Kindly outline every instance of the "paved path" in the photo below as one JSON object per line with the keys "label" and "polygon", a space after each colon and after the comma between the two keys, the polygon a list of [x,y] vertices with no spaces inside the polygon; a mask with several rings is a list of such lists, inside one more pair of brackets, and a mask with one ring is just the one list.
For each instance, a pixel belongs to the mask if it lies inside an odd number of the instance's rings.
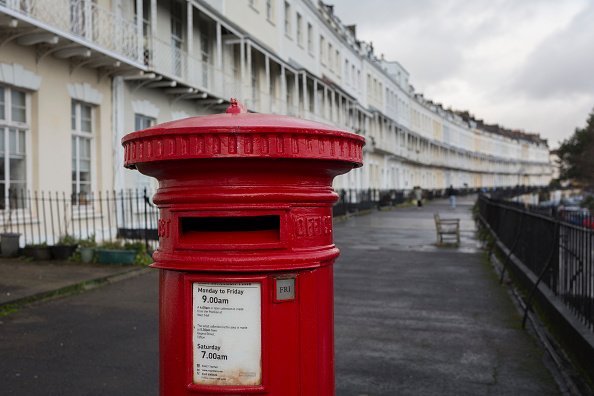
{"label": "paved path", "polygon": [[[543,363],[543,354],[528,335],[520,329],[520,319],[506,293],[498,284],[493,271],[478,252],[467,202],[454,212],[449,211],[442,200],[421,209],[409,208],[356,217],[336,226],[336,241],[343,251],[335,270],[336,366],[337,395],[555,395],[560,394]],[[151,273],[112,284],[75,296],[31,306],[0,320],[0,395],[126,395],[157,395],[157,276]],[[435,235],[432,214],[438,210],[444,216],[451,215],[463,218],[464,237],[461,249],[434,247]]]}
{"label": "paved path", "polygon": [[[455,211],[450,210],[444,201],[438,201],[420,209],[406,208],[353,218],[335,230],[342,254],[335,270],[335,296],[336,380],[338,395],[559,395],[558,389],[543,363],[543,352],[536,348],[534,340],[520,327],[521,320],[505,290],[500,286],[492,269],[477,249],[471,213],[471,200],[466,198]],[[461,217],[462,241],[459,249],[437,247],[433,212],[439,212],[442,217]]]}

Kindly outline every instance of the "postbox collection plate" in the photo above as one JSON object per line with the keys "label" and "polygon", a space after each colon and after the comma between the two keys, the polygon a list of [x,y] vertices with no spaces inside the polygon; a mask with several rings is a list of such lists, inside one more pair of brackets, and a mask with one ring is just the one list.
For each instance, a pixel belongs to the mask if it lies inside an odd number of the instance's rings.
{"label": "postbox collection plate", "polygon": [[192,285],[193,313],[193,383],[200,385],[262,385],[261,311],[261,282],[235,283],[217,283],[195,282]]}
{"label": "postbox collection plate", "polygon": [[290,276],[292,277],[277,278],[276,277],[274,281],[275,285],[275,290],[274,301],[277,302],[291,301],[295,300],[295,286],[296,288],[295,280],[295,276]]}

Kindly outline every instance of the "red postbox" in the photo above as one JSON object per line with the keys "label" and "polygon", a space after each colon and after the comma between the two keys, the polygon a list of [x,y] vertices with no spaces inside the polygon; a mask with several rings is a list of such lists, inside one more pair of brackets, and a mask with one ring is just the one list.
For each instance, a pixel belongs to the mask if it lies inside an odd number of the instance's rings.
{"label": "red postbox", "polygon": [[326,125],[289,117],[245,113],[233,99],[225,114],[196,117],[165,123],[124,136],[122,143],[125,149],[125,166],[158,179],[159,187],[154,199],[160,210],[158,229],[159,243],[152,266],[160,270],[160,395],[231,394],[308,395],[334,395],[333,264],[339,252],[333,243],[332,206],[338,197],[332,189],[332,178],[362,165],[363,137]]}

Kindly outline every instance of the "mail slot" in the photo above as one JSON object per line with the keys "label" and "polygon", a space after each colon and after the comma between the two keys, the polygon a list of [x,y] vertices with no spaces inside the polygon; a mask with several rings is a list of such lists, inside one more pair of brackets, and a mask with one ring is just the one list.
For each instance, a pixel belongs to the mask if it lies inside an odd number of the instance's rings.
{"label": "mail slot", "polygon": [[154,254],[154,268],[159,270],[160,303],[160,394],[165,396],[262,394],[282,396],[334,395],[333,302],[333,264],[339,253],[333,241],[332,206],[339,196],[331,189],[334,177],[362,165],[363,137],[325,125],[289,117],[245,113],[233,99],[227,113],[174,121],[129,134],[123,138],[126,167],[158,179],[160,185],[153,200],[159,208],[159,248]]}
{"label": "mail slot", "polygon": [[268,216],[217,217],[181,217],[179,223],[180,241],[196,245],[205,244],[219,245],[240,244],[251,244],[272,243],[280,241],[280,216],[270,215]]}

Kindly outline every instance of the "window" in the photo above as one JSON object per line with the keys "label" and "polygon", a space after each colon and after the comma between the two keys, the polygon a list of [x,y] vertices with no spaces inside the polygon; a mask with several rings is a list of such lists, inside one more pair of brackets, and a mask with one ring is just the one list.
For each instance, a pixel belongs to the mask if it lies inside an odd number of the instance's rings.
{"label": "window", "polygon": [[[96,17],[92,7],[96,6],[96,0],[92,0],[90,6],[87,8],[85,2],[71,0],[69,6],[69,13],[70,31],[75,34],[81,36],[89,36],[93,34],[93,19]],[[0,2],[5,4],[7,2]]]}
{"label": "window", "polygon": [[289,3],[285,1],[284,6],[284,15],[285,33],[288,37],[292,37],[291,26],[291,7]]}
{"label": "window", "polygon": [[93,127],[93,109],[91,105],[72,99],[71,106],[72,155],[72,191],[75,203],[82,204],[87,202],[91,191],[91,171],[92,149]]}
{"label": "window", "polygon": [[266,16],[268,21],[273,22],[273,4],[272,0],[267,0],[266,3]]}
{"label": "window", "polygon": [[327,54],[328,58],[328,66],[331,70],[333,68],[334,64],[333,55],[334,55],[333,51],[333,47],[331,43],[328,43],[328,50]]}
{"label": "window", "polygon": [[0,86],[0,209],[24,207],[24,191],[26,187],[26,135],[29,128],[27,124],[27,96],[24,91]]}
{"label": "window", "polygon": [[[134,126],[135,130],[141,130],[149,128],[156,124],[156,119],[142,114],[136,113],[134,116]],[[155,188],[155,186],[151,180],[152,179],[143,175],[139,172],[135,172],[136,176],[136,187],[143,189],[147,189],[151,190]]]}
{"label": "window", "polygon": [[298,45],[303,46],[303,35],[302,18],[301,14],[297,13],[296,15],[297,35],[297,39]]}
{"label": "window", "polygon": [[146,129],[156,124],[156,119],[151,117],[146,116],[141,114],[135,114],[135,129],[136,131]]}
{"label": "window", "polygon": [[171,3],[171,36],[172,58],[172,62],[173,73],[180,78],[182,74],[182,50],[183,42],[182,7],[182,2],[176,1]]}
{"label": "window", "polygon": [[314,49],[313,48],[313,27],[311,23],[308,23],[307,26],[307,36],[308,46],[308,50],[310,54],[313,54]]}
{"label": "window", "polygon": [[209,38],[206,32],[201,32],[200,37],[201,58],[202,80],[202,85],[205,89],[209,87],[209,70],[211,61],[210,48],[209,44],[210,42]]}
{"label": "window", "polygon": [[340,52],[337,48],[335,55],[335,66],[336,72],[339,76],[341,74],[340,71],[340,63],[341,65],[340,56]]}
{"label": "window", "polygon": [[252,73],[251,78],[251,86],[253,98],[254,103],[259,103],[260,97],[260,92],[259,85],[258,76],[256,73]]}
{"label": "window", "polygon": [[272,99],[276,98],[277,94],[276,85],[276,78],[272,77],[270,81],[270,90],[269,94],[274,98]]}
{"label": "window", "polygon": [[324,37],[320,35],[319,54],[320,61],[323,65],[325,62],[325,41]]}
{"label": "window", "polygon": [[[149,65],[151,53],[150,54],[151,49],[150,45],[151,41],[150,23],[151,17],[151,7],[149,2],[142,2],[141,6],[142,16],[142,25],[143,49],[143,61],[146,66]],[[134,2],[134,18],[138,18],[139,16],[138,2]]]}

